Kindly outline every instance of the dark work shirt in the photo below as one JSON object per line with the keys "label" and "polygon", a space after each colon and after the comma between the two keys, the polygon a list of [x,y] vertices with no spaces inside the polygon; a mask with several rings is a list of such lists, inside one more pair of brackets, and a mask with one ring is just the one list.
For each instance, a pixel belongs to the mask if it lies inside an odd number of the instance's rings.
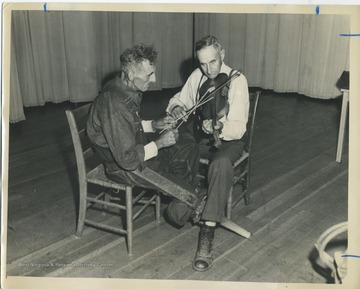
{"label": "dark work shirt", "polygon": [[101,92],[94,101],[91,107],[87,124],[87,132],[90,140],[100,152],[100,156],[105,162],[106,167],[112,171],[118,169],[129,171],[140,169],[145,165],[144,158],[145,155],[144,146],[147,142],[141,123],[141,120],[138,114],[140,109],[140,105],[142,98],[142,93],[133,90],[126,86],[122,83],[119,74],[116,77],[109,81]]}

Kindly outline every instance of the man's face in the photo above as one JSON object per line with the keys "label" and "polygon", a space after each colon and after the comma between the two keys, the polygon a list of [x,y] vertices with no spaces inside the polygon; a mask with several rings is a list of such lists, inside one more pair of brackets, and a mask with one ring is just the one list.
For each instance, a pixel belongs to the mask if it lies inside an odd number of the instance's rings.
{"label": "man's face", "polygon": [[197,55],[200,65],[200,67],[205,75],[209,78],[212,79],[216,78],[220,71],[221,65],[224,58],[225,53],[224,50],[219,51],[218,49],[213,46],[207,46],[198,51],[197,50]]}
{"label": "man's face", "polygon": [[151,83],[155,83],[156,79],[155,72],[156,67],[155,66],[150,64],[149,60],[146,60],[142,62],[142,63],[134,73],[133,76],[132,83],[135,89],[135,90],[143,92],[147,91]]}

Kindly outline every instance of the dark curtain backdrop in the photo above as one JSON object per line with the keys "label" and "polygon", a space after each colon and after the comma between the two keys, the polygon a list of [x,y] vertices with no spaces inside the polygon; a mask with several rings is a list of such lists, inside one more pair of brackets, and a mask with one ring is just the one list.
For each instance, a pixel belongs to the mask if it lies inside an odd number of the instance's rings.
{"label": "dark curtain backdrop", "polygon": [[157,68],[157,82],[151,89],[160,89],[181,86],[192,68],[193,40],[210,33],[216,35],[222,43],[226,51],[225,62],[235,68],[241,69],[248,79],[249,85],[282,92],[298,92],[308,96],[327,99],[337,97],[340,93],[335,83],[343,70],[348,70],[349,45],[348,38],[340,36],[340,33],[349,33],[349,17],[345,15],[287,15],[265,14],[221,14],[113,12],[27,11],[13,11],[12,18],[10,92],[10,122],[17,122],[25,119],[23,107],[44,105],[47,101],[56,103],[66,101],[77,102],[93,100],[107,78],[119,70],[119,56],[124,49],[136,43],[154,44],[160,53]]}

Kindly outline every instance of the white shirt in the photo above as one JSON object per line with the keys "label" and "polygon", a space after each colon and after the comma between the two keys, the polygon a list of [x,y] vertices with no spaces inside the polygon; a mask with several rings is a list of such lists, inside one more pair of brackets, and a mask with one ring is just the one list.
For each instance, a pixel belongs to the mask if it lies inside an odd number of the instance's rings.
{"label": "white shirt", "polygon": [[[246,126],[248,118],[249,106],[249,94],[247,80],[245,76],[241,74],[240,76],[231,81],[228,93],[229,110],[228,114],[221,118],[220,120],[224,125],[221,133],[219,137],[222,139],[227,141],[241,139],[246,130]],[[177,104],[187,110],[191,108],[195,105],[199,98],[198,89],[208,78],[203,76],[203,72],[198,67],[190,76],[181,90],[174,96],[170,100],[166,110],[169,114]],[[223,62],[219,73],[225,73],[229,76],[232,69]]]}
{"label": "white shirt", "polygon": [[[154,157],[157,156],[158,152],[158,149],[154,141],[152,141],[144,146],[145,155],[144,157],[144,161],[145,161]],[[152,126],[152,120],[142,120],[141,122],[143,129],[144,132],[146,133],[150,132],[154,132],[154,130]]]}

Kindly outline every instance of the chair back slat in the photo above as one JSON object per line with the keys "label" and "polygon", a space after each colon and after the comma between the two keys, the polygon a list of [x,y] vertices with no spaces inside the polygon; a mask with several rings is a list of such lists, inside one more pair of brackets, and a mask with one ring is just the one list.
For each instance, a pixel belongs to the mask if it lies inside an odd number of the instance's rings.
{"label": "chair back slat", "polygon": [[73,142],[76,160],[78,170],[79,178],[84,179],[86,178],[86,174],[89,169],[85,161],[89,158],[94,155],[93,149],[91,144],[86,134],[86,124],[88,116],[88,112],[91,104],[87,104],[72,110],[66,110],[66,114],[70,129]]}
{"label": "chair back slat", "polygon": [[82,130],[81,128],[78,132],[81,139],[82,138],[86,136],[86,131],[84,127]]}
{"label": "chair back slat", "polygon": [[89,147],[89,148],[83,151],[83,155],[85,160],[86,160],[93,156],[95,153],[93,149],[94,148]]}
{"label": "chair back slat", "polygon": [[247,126],[247,130],[245,134],[245,141],[244,150],[250,153],[252,142],[253,132],[256,114],[257,110],[258,102],[261,92],[259,91],[255,91],[257,92],[249,93],[249,112]]}

